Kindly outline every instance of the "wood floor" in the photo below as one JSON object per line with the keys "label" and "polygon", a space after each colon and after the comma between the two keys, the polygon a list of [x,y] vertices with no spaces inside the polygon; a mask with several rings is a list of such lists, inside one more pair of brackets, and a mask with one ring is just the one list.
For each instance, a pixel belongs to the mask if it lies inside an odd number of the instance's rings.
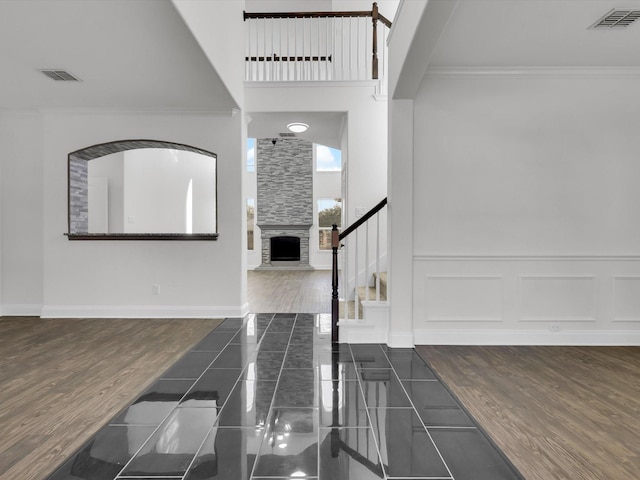
{"label": "wood floor", "polygon": [[[528,480],[636,480],[640,478],[640,347],[465,347],[421,346],[419,350]],[[0,480],[41,480],[197,341],[219,323],[215,320],[49,320],[3,317],[0,321]],[[330,272],[249,272],[249,299],[252,312],[328,312]]]}
{"label": "wood floor", "polygon": [[500,347],[420,346],[418,350],[528,480],[636,480],[640,478],[640,347]]}
{"label": "wood floor", "polygon": [[66,319],[46,320],[35,318],[0,317],[0,480],[39,480],[44,478],[59,464],[76,450],[102,426],[200,339],[219,324],[220,320],[179,319],[127,320]]}
{"label": "wood floor", "polygon": [[314,271],[248,271],[248,298],[251,312],[271,313],[275,312],[284,313],[331,313],[331,271],[325,270],[318,270]]}

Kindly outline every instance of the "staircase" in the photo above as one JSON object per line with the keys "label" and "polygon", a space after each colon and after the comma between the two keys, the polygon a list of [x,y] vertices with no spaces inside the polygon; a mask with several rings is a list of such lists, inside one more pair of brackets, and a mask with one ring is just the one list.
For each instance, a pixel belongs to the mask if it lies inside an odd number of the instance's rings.
{"label": "staircase", "polygon": [[[366,287],[362,286],[358,288],[357,300],[358,304],[358,319],[364,319],[364,307],[363,302],[367,302],[367,290],[369,290],[368,302],[376,301],[376,287],[372,286]],[[344,318],[355,319],[355,304],[356,300],[350,300],[346,302],[341,300],[340,304],[340,318]],[[380,272],[380,302],[386,302],[387,298],[387,272]],[[376,273],[373,273],[372,284],[375,285]],[[348,310],[345,315],[345,305]]]}
{"label": "staircase", "polygon": [[[363,318],[362,312],[364,311],[363,302],[367,301],[377,301],[375,284],[377,273],[373,273],[373,286],[366,287],[364,286],[358,287],[357,301],[359,302],[359,318]],[[380,290],[379,301],[387,301],[387,272],[380,272],[379,277],[379,288]]]}
{"label": "staircase", "polygon": [[[386,248],[381,247],[381,224],[385,224],[382,231],[386,231],[386,217],[384,213],[387,202],[386,198],[342,232],[338,232],[335,224],[332,233],[333,266],[332,277],[332,337],[334,342],[363,343],[385,343],[387,338],[389,309],[387,298],[388,281],[386,271]],[[342,268],[338,266],[338,249],[343,249]]]}

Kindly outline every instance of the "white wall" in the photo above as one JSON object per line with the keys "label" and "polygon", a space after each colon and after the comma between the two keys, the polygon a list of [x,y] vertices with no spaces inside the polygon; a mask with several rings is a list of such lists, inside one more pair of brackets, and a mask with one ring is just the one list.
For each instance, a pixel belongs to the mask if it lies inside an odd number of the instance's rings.
{"label": "white wall", "polygon": [[183,19],[228,90],[240,109],[243,105],[243,88],[242,83],[244,72],[244,21],[243,17],[244,1],[240,0],[218,0],[214,1],[204,0],[171,0],[176,9]]}
{"label": "white wall", "polygon": [[426,77],[416,98],[414,116],[414,224],[413,309],[416,343],[640,344],[640,200],[637,180],[640,176],[638,123],[639,99],[629,95],[638,79],[610,78],[565,78],[553,74],[536,78],[515,74],[508,78],[462,75]]}
{"label": "white wall", "polygon": [[[42,122],[39,113],[31,111],[0,112],[0,167],[1,171],[0,184],[1,227],[0,232],[1,299],[0,310],[3,315],[39,315],[42,302],[42,187],[43,183],[42,168]],[[66,217],[62,226],[62,232],[66,231]],[[62,167],[66,173],[66,164]]]}
{"label": "white wall", "polygon": [[[241,170],[243,160],[242,115],[220,116],[180,113],[119,113],[59,112],[51,111],[44,115],[44,154],[42,160],[44,167],[44,271],[43,316],[124,316],[166,316],[175,317],[240,315],[246,312],[246,285],[244,279],[242,224],[243,219]],[[62,234],[66,231],[67,193],[66,154],[89,145],[129,138],[145,138],[171,141],[202,148],[218,154],[218,196],[221,207],[218,212],[219,241],[70,241]],[[159,295],[153,293],[153,285],[159,286]]]}
{"label": "white wall", "polygon": [[[2,212],[2,207],[4,203],[2,194],[3,190],[2,186],[3,184],[3,166],[5,155],[4,153],[5,141],[3,133],[5,125],[3,114],[0,111],[0,215]],[[0,316],[3,316],[3,306],[2,283],[2,269],[3,251],[2,247],[3,243],[3,233],[2,222],[0,219]]]}

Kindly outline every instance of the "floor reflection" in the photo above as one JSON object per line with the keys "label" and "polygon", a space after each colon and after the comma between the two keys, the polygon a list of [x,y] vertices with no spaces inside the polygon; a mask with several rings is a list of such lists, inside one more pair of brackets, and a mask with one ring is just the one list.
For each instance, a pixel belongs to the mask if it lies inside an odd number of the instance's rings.
{"label": "floor reflection", "polygon": [[510,480],[523,478],[475,425],[468,414],[413,349],[392,349],[382,345],[331,345],[330,316],[305,314],[252,314],[243,319],[229,318],[203,339],[53,474],[49,480],[107,480],[179,478],[185,480],[246,480],[298,478],[329,480],[361,480],[397,478],[429,478],[467,480]]}

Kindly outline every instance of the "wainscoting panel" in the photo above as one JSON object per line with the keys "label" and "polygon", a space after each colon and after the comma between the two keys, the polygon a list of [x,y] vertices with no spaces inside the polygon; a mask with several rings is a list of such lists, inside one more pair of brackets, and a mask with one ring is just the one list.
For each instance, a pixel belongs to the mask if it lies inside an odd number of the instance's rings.
{"label": "wainscoting panel", "polygon": [[612,322],[640,322],[640,276],[614,276],[612,280],[613,314],[612,313]]}
{"label": "wainscoting panel", "polygon": [[449,255],[414,255],[413,270],[413,328],[415,344],[503,345],[640,345],[640,255],[611,256],[599,255],[512,256],[488,255],[461,256]]}
{"label": "wainscoting panel", "polygon": [[529,322],[538,322],[581,321],[585,322],[596,321],[595,276],[519,276],[519,293],[520,321]]}
{"label": "wainscoting panel", "polygon": [[502,277],[478,276],[432,276],[426,275],[424,279],[424,293],[426,301],[425,310],[425,321],[430,322],[503,322],[503,308]]}

